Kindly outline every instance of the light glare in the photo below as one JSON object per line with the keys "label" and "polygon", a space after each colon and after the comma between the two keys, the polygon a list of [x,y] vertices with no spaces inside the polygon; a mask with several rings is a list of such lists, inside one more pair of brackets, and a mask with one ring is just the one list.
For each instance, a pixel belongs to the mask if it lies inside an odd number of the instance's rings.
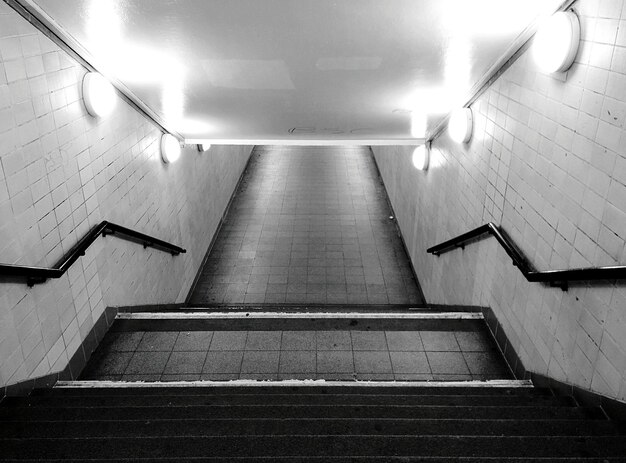
{"label": "light glare", "polygon": [[419,146],[414,149],[412,156],[412,161],[415,168],[419,170],[427,170],[429,162],[429,151],[428,147],[424,144]]}
{"label": "light glare", "polygon": [[164,134],[161,138],[161,156],[164,163],[172,163],[178,160],[180,156],[181,152],[181,148],[179,142],[173,135],[169,134]]}
{"label": "light glare", "polygon": [[580,24],[577,16],[572,12],[558,12],[545,20],[539,28],[533,40],[533,57],[540,70],[546,73],[565,72],[572,64],[577,53],[580,39]]}
{"label": "light glare", "polygon": [[448,131],[451,138],[458,143],[468,143],[472,136],[473,120],[472,113],[470,108],[460,108],[452,113],[448,123]]}
{"label": "light glare", "polygon": [[88,113],[94,117],[106,117],[113,111],[117,100],[114,88],[102,75],[94,72],[88,72],[83,79],[83,99]]}

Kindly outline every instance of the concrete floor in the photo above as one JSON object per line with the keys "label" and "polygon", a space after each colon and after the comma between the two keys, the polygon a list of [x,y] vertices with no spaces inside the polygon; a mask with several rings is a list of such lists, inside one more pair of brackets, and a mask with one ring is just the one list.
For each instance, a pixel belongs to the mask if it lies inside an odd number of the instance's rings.
{"label": "concrete floor", "polygon": [[395,224],[384,187],[379,177],[370,149],[365,147],[268,147],[256,147],[241,184],[190,300],[194,304],[422,304],[423,300]]}

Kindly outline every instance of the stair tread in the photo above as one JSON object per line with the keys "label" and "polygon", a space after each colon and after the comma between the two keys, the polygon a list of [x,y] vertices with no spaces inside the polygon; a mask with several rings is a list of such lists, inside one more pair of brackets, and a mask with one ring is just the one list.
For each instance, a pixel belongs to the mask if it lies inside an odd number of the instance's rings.
{"label": "stair tread", "polygon": [[71,458],[76,455],[114,458],[133,457],[151,458],[175,454],[179,457],[230,456],[248,456],[253,454],[267,456],[305,456],[309,455],[328,456],[336,455],[375,456],[394,455],[403,456],[448,456],[521,457],[526,456],[541,457],[569,457],[610,456],[621,457],[626,455],[626,441],[621,436],[613,437],[599,436],[587,437],[551,436],[511,437],[489,436],[343,436],[287,436],[200,437],[98,438],[45,439],[0,439],[4,458],[41,457]]}

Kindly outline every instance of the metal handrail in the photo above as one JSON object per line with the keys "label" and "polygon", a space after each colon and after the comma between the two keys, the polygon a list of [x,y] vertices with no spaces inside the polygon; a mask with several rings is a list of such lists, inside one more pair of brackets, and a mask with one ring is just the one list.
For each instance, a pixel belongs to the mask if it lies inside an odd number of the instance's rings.
{"label": "metal handrail", "polygon": [[494,236],[498,242],[504,249],[512,260],[513,265],[517,267],[529,282],[538,282],[547,283],[551,286],[559,287],[565,291],[568,287],[568,281],[575,281],[610,280],[626,279],[626,266],[611,266],[539,271],[527,260],[504,231],[492,223],[488,223],[428,249],[427,252],[437,256],[457,248],[464,248],[467,242],[478,239],[487,234]]}
{"label": "metal handrail", "polygon": [[6,264],[0,264],[0,276],[8,277],[27,278],[27,282],[28,286],[44,282],[50,278],[60,278],[79,257],[84,256],[87,248],[100,236],[113,235],[143,244],[144,248],[151,247],[165,251],[175,255],[186,252],[186,250],[180,247],[164,241],[108,221],[103,221],[91,229],[88,234],[84,237],[63,256],[52,268]]}

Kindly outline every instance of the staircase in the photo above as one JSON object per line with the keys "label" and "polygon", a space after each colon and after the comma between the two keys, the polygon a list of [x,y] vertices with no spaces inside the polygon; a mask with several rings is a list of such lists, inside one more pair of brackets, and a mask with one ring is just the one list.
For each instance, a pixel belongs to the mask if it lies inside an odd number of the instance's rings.
{"label": "staircase", "polygon": [[[556,395],[549,389],[533,387],[532,382],[513,379],[488,338],[481,314],[463,307],[448,313],[429,309],[346,313],[308,309],[285,313],[236,310],[225,313],[220,308],[189,308],[120,314],[80,381],[60,382],[52,389],[36,390],[29,397],[5,399],[0,406],[0,461],[166,461],[405,462],[571,462],[626,462],[626,441],[622,424],[608,419],[601,408],[580,406],[573,397]],[[169,357],[158,372],[142,381],[129,380],[132,361],[150,357]],[[220,366],[221,356],[242,358],[239,371],[215,373],[212,362]],[[277,361],[261,373],[245,369],[246,359],[271,359],[276,351]],[[345,370],[329,371],[333,358],[349,359]],[[300,359],[291,370],[284,367],[294,355]],[[186,361],[185,357],[204,358],[203,363]],[[180,372],[178,376],[171,374],[168,365]]]}

